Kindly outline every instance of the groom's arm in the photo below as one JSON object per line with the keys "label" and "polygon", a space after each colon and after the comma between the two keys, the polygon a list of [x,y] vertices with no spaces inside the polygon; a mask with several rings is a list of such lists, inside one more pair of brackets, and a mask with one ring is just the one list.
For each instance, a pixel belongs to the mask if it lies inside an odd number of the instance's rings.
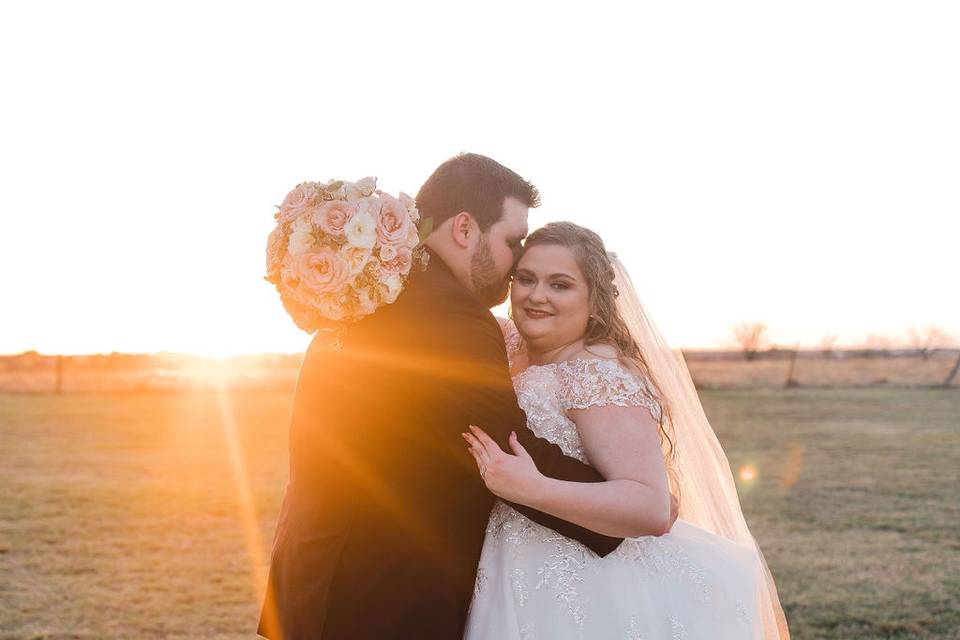
{"label": "groom's arm", "polygon": [[[508,368],[503,338],[498,325],[491,315],[482,316],[468,313],[453,321],[453,339],[445,340],[444,351],[451,363],[451,374],[460,369],[460,375],[453,375],[441,385],[449,402],[459,404],[466,423],[447,426],[439,436],[453,441],[448,443],[465,453],[466,447],[460,435],[470,423],[482,427],[505,451],[509,451],[508,439],[510,432],[514,431],[543,474],[553,478],[575,482],[601,482],[605,480],[594,468],[564,454],[558,446],[536,436],[526,428],[526,416],[518,406]],[[623,539],[606,536],[522,505],[512,505],[521,513],[567,537],[580,541],[600,556],[604,556],[618,547]]]}

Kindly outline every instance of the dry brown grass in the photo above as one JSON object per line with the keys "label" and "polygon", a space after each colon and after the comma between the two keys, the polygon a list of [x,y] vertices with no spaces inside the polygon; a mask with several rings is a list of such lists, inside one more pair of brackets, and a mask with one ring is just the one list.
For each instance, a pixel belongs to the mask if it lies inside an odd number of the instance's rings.
{"label": "dry brown grass", "polygon": [[[796,364],[794,379],[801,387],[859,387],[876,386],[899,387],[931,386],[941,384],[952,369],[957,356],[946,354],[937,354],[928,359],[917,357],[861,357],[857,358],[801,357]],[[789,368],[789,360],[727,360],[715,361],[690,359],[688,363],[692,376],[700,388],[771,388],[784,386]],[[960,375],[954,384],[960,383]]]}
{"label": "dry brown grass", "polygon": [[[222,362],[193,359],[179,367],[151,367],[116,369],[89,367],[70,362],[63,368],[63,392],[209,390],[223,383],[236,387],[282,390],[290,388],[296,378],[299,362],[297,356],[284,356],[269,366],[259,366],[256,358]],[[927,360],[920,357],[823,357],[818,354],[805,354],[798,360],[794,377],[801,387],[923,387],[941,384],[957,359],[955,355],[940,351]],[[700,388],[716,389],[733,388],[774,388],[784,386],[789,365],[788,359],[759,359],[748,361],[739,358],[715,360],[688,358],[691,374]],[[0,392],[51,392],[56,386],[56,372],[53,358],[46,358],[42,365],[26,368],[0,367]],[[959,375],[953,385],[960,386]]]}

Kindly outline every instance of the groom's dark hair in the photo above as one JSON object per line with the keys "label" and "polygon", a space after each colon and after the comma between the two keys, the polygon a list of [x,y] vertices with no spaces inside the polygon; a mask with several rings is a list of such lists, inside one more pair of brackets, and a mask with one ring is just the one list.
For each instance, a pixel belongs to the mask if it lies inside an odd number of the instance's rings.
{"label": "groom's dark hair", "polygon": [[416,197],[417,206],[423,218],[432,218],[434,229],[462,211],[469,212],[477,221],[480,228],[484,232],[502,218],[504,198],[513,197],[532,209],[540,205],[540,194],[535,186],[510,169],[488,157],[472,153],[461,153],[440,165],[421,187]]}

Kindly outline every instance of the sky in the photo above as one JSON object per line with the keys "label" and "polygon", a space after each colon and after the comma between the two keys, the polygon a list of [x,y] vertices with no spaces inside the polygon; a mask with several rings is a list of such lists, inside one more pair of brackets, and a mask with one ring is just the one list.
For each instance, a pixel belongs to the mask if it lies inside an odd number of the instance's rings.
{"label": "sky", "polygon": [[489,155],[536,183],[544,205],[530,213],[531,229],[554,220],[571,220],[596,230],[621,257],[666,337],[678,347],[721,347],[732,343],[731,327],[742,321],[765,322],[772,342],[816,347],[827,334],[854,345],[874,336],[901,338],[909,327],[937,326],[960,339],[960,306],[957,297],[960,186],[960,7],[953,2],[815,1],[804,2],[642,3],[321,3],[6,3],[0,11],[0,290],[0,353],[68,353],[173,351],[212,356],[303,350],[310,339],[288,319],[264,275],[264,249],[276,206],[299,181],[376,176],[383,190],[413,193],[440,162],[464,150]]}

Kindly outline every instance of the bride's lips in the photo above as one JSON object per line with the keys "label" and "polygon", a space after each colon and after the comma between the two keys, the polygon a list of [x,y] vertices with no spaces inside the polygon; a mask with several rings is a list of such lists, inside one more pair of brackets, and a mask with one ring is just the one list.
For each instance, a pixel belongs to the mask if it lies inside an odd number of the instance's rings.
{"label": "bride's lips", "polygon": [[526,308],[524,308],[524,311],[527,316],[532,319],[541,319],[546,318],[554,314],[541,310],[537,310]]}

